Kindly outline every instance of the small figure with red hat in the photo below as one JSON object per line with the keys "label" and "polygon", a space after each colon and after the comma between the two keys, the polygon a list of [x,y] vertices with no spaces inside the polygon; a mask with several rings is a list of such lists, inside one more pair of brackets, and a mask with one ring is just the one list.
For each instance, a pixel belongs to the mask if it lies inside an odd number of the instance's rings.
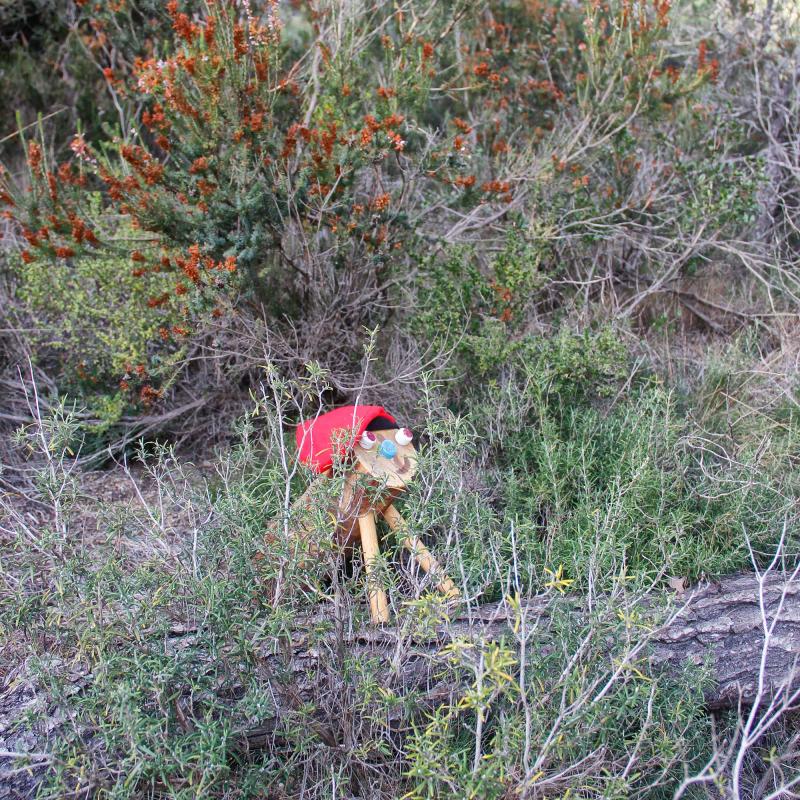
{"label": "small figure with red hat", "polygon": [[[346,476],[342,496],[332,512],[336,520],[335,537],[346,546],[360,541],[367,576],[368,592],[372,620],[375,624],[389,622],[389,613],[386,593],[382,588],[374,586],[374,570],[379,551],[375,514],[380,512],[391,529],[402,533],[406,524],[392,503],[416,473],[417,455],[410,429],[398,426],[396,419],[382,407],[357,405],[342,407],[301,423],[296,432],[299,459],[321,476],[331,477],[334,462],[344,461],[351,467]],[[401,540],[423,570],[436,576],[438,589],[449,598],[459,597],[459,591],[418,537],[405,534]],[[307,503],[312,494],[312,486],[293,506]],[[376,498],[376,493],[367,491],[369,487],[381,489]]]}

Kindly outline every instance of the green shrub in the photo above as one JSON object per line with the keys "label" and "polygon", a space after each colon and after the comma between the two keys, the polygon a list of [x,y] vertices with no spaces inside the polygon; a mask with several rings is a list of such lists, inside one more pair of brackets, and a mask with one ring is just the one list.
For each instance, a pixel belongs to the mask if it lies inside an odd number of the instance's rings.
{"label": "green shrub", "polygon": [[[630,336],[622,327],[602,326],[575,331],[564,326],[532,335],[523,317],[498,315],[494,287],[501,269],[526,275],[523,292],[539,292],[545,279],[538,270],[537,250],[512,240],[483,274],[474,264],[474,254],[459,251],[434,266],[411,323],[421,335],[454,352],[444,374],[457,378],[447,385],[442,402],[470,421],[477,479],[493,502],[496,526],[507,533],[469,544],[476,562],[467,561],[470,574],[482,591],[497,592],[482,574],[482,552],[489,548],[506,568],[516,562],[529,591],[539,589],[559,567],[574,587],[611,586],[621,572],[644,582],[680,575],[692,579],[746,568],[750,561],[748,544],[769,553],[781,534],[774,521],[787,515],[799,488],[785,472],[769,470],[769,480],[754,480],[754,472],[766,466],[756,448],[734,442],[735,459],[725,454],[726,442],[717,437],[716,452],[704,446],[704,430],[718,394],[710,392],[714,372],[710,370],[704,386],[690,394],[668,389],[661,380],[640,368],[624,343]],[[715,425],[727,431],[732,424],[727,413]],[[725,374],[738,374],[730,353]],[[796,441],[790,434],[781,451]],[[438,497],[443,504],[450,486]]]}
{"label": "green shrub", "polygon": [[[536,796],[536,791],[564,797],[580,794],[617,800],[633,797],[666,798],[686,769],[700,766],[709,725],[700,711],[702,672],[687,673],[683,685],[655,681],[632,664],[618,680],[611,677],[631,634],[631,625],[646,625],[644,618],[634,619],[602,602],[588,625],[578,623],[570,609],[552,605],[553,627],[536,626],[535,635],[529,634],[525,679],[520,679],[520,641],[518,636],[498,644],[479,645],[461,640],[448,647],[448,668],[442,678],[463,688],[449,704],[439,707],[414,729],[408,745],[409,798],[505,798],[512,792]],[[647,769],[626,771],[609,766],[598,769],[599,763],[625,762],[638,740]],[[621,652],[608,652],[602,642],[614,642]],[[611,691],[598,698],[598,688],[608,682]],[[518,634],[523,624],[519,610],[515,630]],[[555,764],[571,765],[565,772],[553,768]],[[565,663],[565,652],[574,654],[572,663]]]}
{"label": "green shrub", "polygon": [[[22,324],[30,327],[26,339],[35,363],[45,366],[57,381],[61,392],[85,412],[88,430],[100,437],[124,415],[155,400],[177,371],[184,352],[180,343],[183,317],[175,300],[155,304],[151,299],[163,297],[172,287],[172,279],[162,272],[141,270],[141,263],[131,260],[128,249],[115,251],[108,249],[79,253],[67,259],[14,259],[13,272]],[[141,236],[124,223],[114,228],[113,237],[122,241],[134,241]],[[145,240],[140,246],[145,253],[152,249]],[[112,236],[110,226],[100,234]]]}

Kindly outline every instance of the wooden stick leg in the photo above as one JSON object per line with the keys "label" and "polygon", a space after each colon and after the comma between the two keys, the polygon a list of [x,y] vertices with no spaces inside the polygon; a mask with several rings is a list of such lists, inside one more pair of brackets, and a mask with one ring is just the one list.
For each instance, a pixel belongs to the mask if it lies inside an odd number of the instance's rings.
{"label": "wooden stick leg", "polygon": [[[459,590],[421,540],[415,536],[404,536],[402,544],[408,549],[422,569],[427,573],[432,572],[439,580],[437,588],[449,598],[453,598],[461,596]],[[405,526],[405,522],[399,512],[391,504],[383,510],[383,515],[390,528],[394,531],[401,531]]]}
{"label": "wooden stick leg", "polygon": [[368,596],[370,605],[372,621],[376,624],[389,622],[389,612],[386,594],[384,590],[370,585],[374,580],[374,567],[379,551],[375,517],[374,512],[370,511],[358,518],[368,589]]}

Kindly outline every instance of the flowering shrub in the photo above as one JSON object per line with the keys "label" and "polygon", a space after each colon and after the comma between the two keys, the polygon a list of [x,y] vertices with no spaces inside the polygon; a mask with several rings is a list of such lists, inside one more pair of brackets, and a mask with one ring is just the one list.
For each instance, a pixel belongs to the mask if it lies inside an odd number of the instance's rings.
{"label": "flowering shrub", "polygon": [[[108,90],[119,125],[75,135],[59,164],[36,139],[26,143],[31,189],[28,195],[0,176],[0,201],[25,240],[22,261],[65,265],[80,255],[118,246],[98,233],[102,215],[121,214],[137,233],[128,253],[132,276],[140,278],[142,311],[164,317],[148,353],[158,361],[209,335],[224,354],[215,357],[227,376],[248,384],[268,347],[289,370],[315,358],[331,371],[341,393],[355,384],[363,326],[387,328],[380,345],[388,351],[409,326],[420,336],[456,324],[445,296],[435,309],[431,292],[451,244],[470,245],[456,271],[481,286],[475,311],[495,318],[508,337],[519,337],[529,324],[599,297],[623,315],[643,317],[654,296],[710,257],[722,232],[738,230],[752,218],[760,164],[746,158],[720,164],[717,153],[739,134],[732,129],[707,142],[704,99],[721,71],[713,40],[704,35],[692,57],[672,57],[669,2],[503,3],[414,3],[404,12],[387,2],[341,10],[336,3],[171,3],[80,3],[78,31]],[[514,256],[493,257],[509,230],[517,242]],[[125,371],[108,380],[116,391]],[[102,204],[88,202],[99,191]]]}
{"label": "flowering shrub", "polygon": [[[151,238],[149,251],[131,251],[140,276],[162,271],[173,275],[171,290],[148,298],[150,308],[177,300],[187,321],[208,315],[219,319],[248,306],[276,321],[285,315],[312,324],[331,315],[351,323],[375,321],[374,304],[412,259],[416,231],[409,219],[410,208],[434,202],[434,195],[411,187],[446,181],[459,172],[449,146],[437,151],[434,137],[420,119],[442,70],[427,32],[441,30],[448,13],[427,12],[424,27],[380,5],[376,19],[350,19],[350,39],[334,40],[333,9],[298,8],[279,14],[278,4],[210,4],[201,14],[190,14],[171,1],[166,7],[173,45],[169,56],[131,57],[133,68],[127,73],[107,65],[103,69],[109,89],[124,107],[122,129],[101,147],[78,134],[70,143],[71,158],[55,169],[44,163],[42,146],[31,141],[28,154],[33,190],[26,198],[5,185],[6,215],[19,218],[29,245],[21,257],[62,260],[100,244],[83,210],[87,191],[101,187],[109,207]],[[88,25],[102,37],[112,36],[112,26],[101,18],[117,12],[87,5]],[[461,192],[474,185],[475,177],[461,177]],[[455,153],[465,148],[456,138]],[[331,332],[341,334],[341,320]]]}
{"label": "flowering shrub", "polygon": [[[92,225],[77,210],[88,184],[102,186],[108,203],[154,237],[153,259],[141,263],[140,270],[172,270],[172,295],[183,299],[189,317],[210,312],[219,316],[243,301],[257,304],[270,315],[314,319],[336,307],[355,321],[376,322],[375,304],[393,281],[405,278],[430,232],[466,214],[471,224],[445,236],[463,235],[486,217],[485,208],[528,205],[540,189],[530,184],[522,154],[535,151],[539,184],[547,184],[550,213],[584,218],[599,213],[645,213],[655,202],[637,176],[636,129],[645,122],[671,121],[679,104],[718,70],[704,43],[695,69],[661,68],[670,4],[660,1],[647,9],[623,0],[607,5],[592,1],[583,10],[569,3],[474,7],[467,3],[423,5],[408,14],[380,2],[369,15],[353,13],[336,22],[335,8],[324,3],[283,7],[274,2],[182,6],[176,0],[151,8],[148,25],[162,37],[163,53],[133,38],[131,17],[124,5],[82,3],[83,23],[109,90],[120,104],[122,128],[101,147],[79,135],[71,141],[72,158],[56,170],[43,167],[40,145],[30,143],[29,164],[39,187],[23,218],[32,238],[28,253],[64,259],[77,248],[96,245]],[[47,243],[36,238],[45,208],[65,228],[63,241]],[[102,64],[114,35],[132,67],[117,56]],[[566,142],[559,133],[565,122],[575,125],[575,135]],[[459,46],[449,46],[456,20]]]}

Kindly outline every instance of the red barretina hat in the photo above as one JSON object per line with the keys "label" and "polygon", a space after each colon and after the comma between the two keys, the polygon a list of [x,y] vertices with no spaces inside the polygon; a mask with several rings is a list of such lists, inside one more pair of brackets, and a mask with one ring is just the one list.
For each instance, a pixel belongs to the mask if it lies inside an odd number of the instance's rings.
{"label": "red barretina hat", "polygon": [[333,433],[339,431],[338,435],[345,444],[354,444],[371,423],[379,418],[383,418],[393,425],[397,424],[395,418],[380,406],[351,406],[338,408],[314,418],[302,422],[295,431],[300,460],[316,472],[323,473],[332,467],[334,456],[334,439],[339,440]]}

